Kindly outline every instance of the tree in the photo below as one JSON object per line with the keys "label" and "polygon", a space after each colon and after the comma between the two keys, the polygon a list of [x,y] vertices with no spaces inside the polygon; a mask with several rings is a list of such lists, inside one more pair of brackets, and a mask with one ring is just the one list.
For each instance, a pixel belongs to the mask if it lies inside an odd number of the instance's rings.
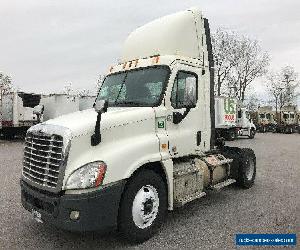
{"label": "tree", "polygon": [[255,40],[242,36],[241,36],[238,41],[236,50],[235,50],[237,61],[235,65],[231,71],[228,77],[229,87],[234,89],[234,95],[243,103],[245,99],[245,94],[247,89],[252,82],[257,78],[262,76],[266,74],[268,65],[270,60],[267,52],[262,51],[260,44]]}
{"label": "tree", "polygon": [[290,66],[287,66],[281,69],[281,78],[284,85],[284,90],[285,88],[284,95],[284,100],[287,106],[288,105],[294,105],[295,103],[296,97],[300,94],[296,93],[296,90],[299,85],[298,77],[298,73],[296,72],[295,72],[294,68]]}
{"label": "tree", "polygon": [[81,89],[77,91],[77,94],[79,97],[90,96],[90,90],[86,89]]}
{"label": "tree", "polygon": [[63,92],[63,94],[70,95],[74,92],[73,90],[72,83],[67,83],[69,84],[64,85]]}
{"label": "tree", "polygon": [[299,85],[298,76],[297,72],[295,72],[294,68],[290,66],[287,66],[282,68],[279,72],[270,72],[267,78],[268,80],[267,85],[268,91],[271,97],[270,102],[274,104],[276,112],[277,114],[277,111],[283,109],[281,108],[287,105],[294,105],[296,100],[296,98],[299,94],[300,93],[296,93],[296,90]]}
{"label": "tree", "polygon": [[0,98],[1,98],[3,94],[11,92],[13,88],[12,89],[12,84],[11,77],[8,76],[0,72]]}
{"label": "tree", "polygon": [[238,52],[237,54],[238,42],[237,36],[234,32],[227,31],[220,28],[212,35],[212,43],[214,59],[215,67],[215,85],[216,95],[220,96],[224,91],[222,91],[222,86],[223,88],[225,83],[231,71],[237,62],[237,58]]}
{"label": "tree", "polygon": [[247,111],[254,112],[258,110],[258,109],[262,104],[262,100],[258,97],[256,93],[251,93],[245,100],[245,107],[249,110]]}

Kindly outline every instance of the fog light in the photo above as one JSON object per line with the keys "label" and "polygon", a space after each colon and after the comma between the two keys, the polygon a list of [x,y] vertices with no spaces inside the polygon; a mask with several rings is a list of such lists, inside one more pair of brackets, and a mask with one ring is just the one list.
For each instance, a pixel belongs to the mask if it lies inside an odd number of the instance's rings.
{"label": "fog light", "polygon": [[74,221],[79,219],[80,215],[80,212],[78,211],[71,211],[70,214],[70,219]]}

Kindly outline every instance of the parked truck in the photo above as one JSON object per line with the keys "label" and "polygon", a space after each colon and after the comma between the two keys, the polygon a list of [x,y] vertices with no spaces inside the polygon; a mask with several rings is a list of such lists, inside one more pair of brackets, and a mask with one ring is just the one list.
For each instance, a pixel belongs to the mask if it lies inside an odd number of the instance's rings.
{"label": "parked truck", "polygon": [[275,127],[276,127],[276,123],[275,118],[276,114],[277,113],[272,110],[272,106],[261,106],[263,107],[259,107],[257,113],[257,130],[262,133],[267,132],[273,132]]}
{"label": "parked truck", "polygon": [[297,106],[295,105],[289,105],[282,107],[282,108],[278,114],[276,130],[276,132],[283,133],[288,133],[290,134],[296,132],[298,129],[298,121]]}
{"label": "parked truck", "polygon": [[235,140],[239,136],[247,136],[252,139],[255,137],[256,128],[250,118],[249,113],[246,108],[243,108],[236,98],[227,97],[219,96],[215,96],[215,125],[217,137],[222,137],[228,140]]}
{"label": "parked truck", "polygon": [[40,122],[42,117],[37,114],[41,108],[39,105],[41,97],[41,95],[21,92],[10,92],[2,95],[2,99],[0,101],[0,122],[1,126],[0,134],[2,133],[5,138],[10,138],[14,136],[14,135],[25,134],[28,128]]}
{"label": "parked truck", "polygon": [[237,128],[238,136],[246,136],[251,139],[252,139],[255,137],[256,131],[256,127],[250,117],[250,115],[249,111],[245,108],[240,106],[241,107],[238,107],[237,123],[236,124]]}
{"label": "parked truck", "polygon": [[158,19],[143,26],[131,33],[124,44],[122,62],[112,66],[102,84],[93,109],[68,114],[31,127],[27,133],[21,182],[21,198],[23,206],[30,212],[37,221],[55,225],[60,228],[73,231],[90,231],[117,228],[129,241],[140,242],[147,240],[160,228],[167,212],[206,195],[211,190],[217,190],[234,183],[243,188],[250,188],[254,183],[256,172],[256,160],[254,152],[250,149],[224,146],[223,141],[215,138],[214,80],[212,47],[208,20],[204,18],[198,9],[191,9]]}

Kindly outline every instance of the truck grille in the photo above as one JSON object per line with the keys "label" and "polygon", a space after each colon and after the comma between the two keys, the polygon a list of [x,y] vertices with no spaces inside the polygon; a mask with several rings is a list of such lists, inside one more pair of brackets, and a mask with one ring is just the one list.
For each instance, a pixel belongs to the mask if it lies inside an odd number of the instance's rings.
{"label": "truck grille", "polygon": [[57,186],[60,169],[63,159],[63,140],[62,136],[56,135],[37,134],[33,133],[27,133],[25,143],[24,154],[23,171],[23,175],[31,181],[44,186],[52,188],[56,188]]}

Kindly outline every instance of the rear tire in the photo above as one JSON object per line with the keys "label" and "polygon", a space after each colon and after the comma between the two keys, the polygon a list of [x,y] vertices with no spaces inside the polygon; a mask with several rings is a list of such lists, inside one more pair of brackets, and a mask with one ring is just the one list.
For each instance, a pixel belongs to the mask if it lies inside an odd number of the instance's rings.
{"label": "rear tire", "polygon": [[227,158],[233,159],[233,162],[231,164],[230,174],[230,178],[236,179],[237,183],[236,181],[237,186],[247,189],[253,186],[256,175],[256,158],[253,150],[248,148],[228,147],[224,147],[223,150],[222,154]]}
{"label": "rear tire", "polygon": [[235,141],[233,140],[237,139],[237,134],[235,130],[229,130],[227,133],[227,140],[230,141]]}
{"label": "rear tire", "polygon": [[162,224],[167,212],[167,193],[166,186],[162,177],[153,171],[149,170],[142,170],[130,179],[123,194],[119,211],[118,224],[118,228],[121,234],[129,241],[135,243],[140,243],[149,239],[158,231]]}
{"label": "rear tire", "polygon": [[248,148],[242,148],[244,149],[240,149],[240,155],[238,171],[237,182],[238,186],[247,189],[253,186],[256,175],[256,158],[253,150]]}

